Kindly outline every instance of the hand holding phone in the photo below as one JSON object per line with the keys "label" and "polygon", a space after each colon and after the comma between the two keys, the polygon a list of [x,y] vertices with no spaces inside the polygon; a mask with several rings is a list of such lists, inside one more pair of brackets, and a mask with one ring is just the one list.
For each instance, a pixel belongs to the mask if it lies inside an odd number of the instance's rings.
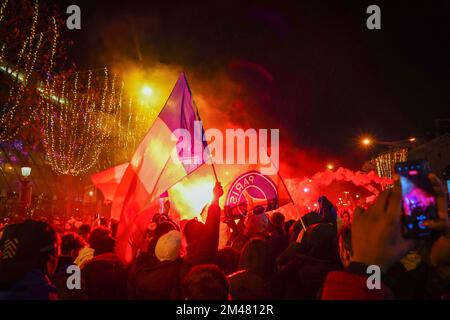
{"label": "hand holding phone", "polygon": [[437,212],[436,195],[428,176],[430,172],[428,163],[425,161],[410,161],[395,164],[395,171],[400,178],[402,193],[402,233],[405,238],[426,238],[435,235],[435,231],[427,227],[425,221],[432,221],[437,219]]}

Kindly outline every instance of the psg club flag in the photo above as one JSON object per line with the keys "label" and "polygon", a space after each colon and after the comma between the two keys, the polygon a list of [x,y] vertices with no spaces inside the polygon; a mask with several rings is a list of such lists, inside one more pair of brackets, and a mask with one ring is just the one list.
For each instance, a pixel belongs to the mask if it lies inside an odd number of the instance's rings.
{"label": "psg club flag", "polygon": [[[260,164],[247,165],[231,164],[214,164],[217,177],[223,187],[224,193],[219,202],[220,207],[223,208],[223,214],[228,217],[241,218],[245,217],[250,214],[257,214],[276,210],[291,202],[289,192],[283,182],[281,177],[278,173],[268,174],[262,173]],[[194,218],[198,218],[200,221],[204,220],[202,217],[213,196],[213,190],[215,182],[215,177],[211,168],[211,164],[207,163],[190,174],[177,183],[168,190],[169,197],[171,205],[171,214],[175,219],[186,220]]]}
{"label": "psg club flag", "polygon": [[[116,254],[126,264],[131,262],[135,255],[138,247],[145,234],[146,223],[150,221],[151,217],[139,215],[142,209],[155,201],[172,186],[197,168],[203,164],[203,155],[207,153],[206,144],[203,140],[203,127],[199,124],[200,118],[184,73],[182,73],[162,110],[139,145],[132,158],[116,191],[112,207],[111,217],[120,220],[116,237]],[[190,139],[186,139],[186,132],[190,133]]]}

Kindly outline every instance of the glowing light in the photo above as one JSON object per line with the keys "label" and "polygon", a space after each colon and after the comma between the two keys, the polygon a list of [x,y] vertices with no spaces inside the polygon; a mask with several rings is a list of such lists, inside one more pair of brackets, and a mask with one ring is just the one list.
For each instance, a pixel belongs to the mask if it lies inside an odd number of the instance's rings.
{"label": "glowing light", "polygon": [[356,197],[357,198],[361,197],[357,194]]}
{"label": "glowing light", "polygon": [[94,193],[94,191],[90,190],[88,193],[89,196],[92,197],[93,197]]}
{"label": "glowing light", "polygon": [[180,218],[185,219],[191,219],[195,217],[199,217],[202,211],[213,199],[213,189],[215,184],[214,180],[210,180],[206,178],[199,178],[194,180],[188,180],[182,181],[173,186],[169,191],[169,197],[171,202],[176,210],[180,214]]}
{"label": "glowing light", "polygon": [[414,137],[412,137],[408,140],[411,142],[415,142],[416,140],[416,138]]}
{"label": "glowing light", "polygon": [[361,141],[361,142],[364,146],[368,146],[372,144],[372,140],[371,139],[366,137],[367,138],[363,138]]}
{"label": "glowing light", "polygon": [[31,172],[31,167],[21,167],[21,173],[23,177],[27,177],[30,176]]}
{"label": "glowing light", "polygon": [[328,164],[327,165],[327,169],[332,170],[334,169],[334,165],[330,163]]}
{"label": "glowing light", "polygon": [[309,188],[305,188],[302,190],[306,193],[310,191],[310,189]]}
{"label": "glowing light", "polygon": [[225,175],[229,175],[229,172],[227,171],[226,170]]}
{"label": "glowing light", "polygon": [[147,97],[150,97],[153,93],[153,89],[149,86],[144,86],[142,89],[142,94]]}

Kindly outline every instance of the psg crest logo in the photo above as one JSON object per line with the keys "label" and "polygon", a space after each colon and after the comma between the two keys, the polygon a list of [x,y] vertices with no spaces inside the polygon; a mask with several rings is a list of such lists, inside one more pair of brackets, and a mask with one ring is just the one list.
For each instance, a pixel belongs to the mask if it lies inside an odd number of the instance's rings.
{"label": "psg crest logo", "polygon": [[226,197],[225,208],[225,212],[228,217],[244,217],[251,212],[258,214],[276,209],[278,206],[278,192],[276,186],[270,178],[256,171],[251,171],[238,176],[230,187]]}

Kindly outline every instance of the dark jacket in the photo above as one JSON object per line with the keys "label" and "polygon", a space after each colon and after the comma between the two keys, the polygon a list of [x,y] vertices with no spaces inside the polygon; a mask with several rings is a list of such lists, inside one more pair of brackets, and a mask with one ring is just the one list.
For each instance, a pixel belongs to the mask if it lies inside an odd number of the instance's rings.
{"label": "dark jacket", "polygon": [[82,279],[82,288],[84,288],[87,299],[92,300],[120,300],[126,298],[127,280],[127,273],[125,268],[121,262],[114,253],[105,253],[94,257],[92,260],[87,263],[81,271]]}
{"label": "dark jacket", "polygon": [[240,258],[239,267],[239,271],[229,276],[230,286],[230,293],[233,300],[248,300],[271,299],[272,295],[272,290],[271,285],[275,271],[275,267],[269,243],[265,239],[259,238],[252,238],[244,247]]}
{"label": "dark jacket", "polygon": [[0,289],[0,300],[57,300],[58,298],[56,287],[52,284],[47,276],[40,269],[34,269],[29,272],[21,279],[13,284],[7,289]]}
{"label": "dark jacket", "polygon": [[390,300],[395,299],[391,289],[382,282],[380,290],[370,290],[367,286],[367,276],[341,271],[331,272],[327,275],[323,288],[321,299],[324,300]]}
{"label": "dark jacket", "polygon": [[[335,225],[327,223],[320,223],[311,226],[307,229],[300,244],[292,244],[283,254],[278,260],[279,271],[274,282],[274,297],[280,299],[316,299],[328,272],[341,269],[341,265],[338,254],[338,250],[337,237]],[[285,253],[289,250],[289,254]]]}
{"label": "dark jacket", "polygon": [[68,267],[75,264],[73,260],[69,257],[65,256],[60,256],[59,259],[57,268],[55,274],[51,278],[51,279],[57,290],[58,294],[58,298],[61,300],[84,300],[85,298],[84,292],[83,288],[79,289],[74,289],[70,290],[67,286],[67,281],[70,275],[72,275],[67,273]]}
{"label": "dark jacket", "polygon": [[317,259],[306,255],[297,256],[297,257],[278,273],[274,281],[274,296],[276,299],[291,300],[313,300],[317,299],[326,277],[329,272],[335,270],[339,270],[340,266],[337,262]]}
{"label": "dark jacket", "polygon": [[396,299],[405,300],[439,299],[440,295],[440,289],[438,284],[441,282],[435,270],[427,264],[422,262],[414,269],[408,271],[401,262],[397,262],[386,272],[392,281],[391,287]]}
{"label": "dark jacket", "polygon": [[287,247],[289,243],[288,239],[282,228],[274,228],[276,229],[272,230],[267,238],[267,241],[269,245],[271,251],[272,259],[275,260]]}
{"label": "dark jacket", "polygon": [[194,233],[196,234],[185,235],[188,243],[186,249],[185,262],[191,267],[201,264],[213,263],[217,254],[219,241],[220,215],[221,211],[219,205],[213,204],[208,207],[208,213],[206,221],[204,225],[198,225]]}
{"label": "dark jacket", "polygon": [[249,270],[241,270],[229,276],[230,288],[230,293],[233,300],[270,300],[272,297],[272,292],[271,283],[270,279],[266,279],[262,276],[255,273]]}
{"label": "dark jacket", "polygon": [[134,271],[132,287],[132,299],[159,300],[173,300],[180,299],[181,285],[180,287],[183,259],[178,259],[174,261],[169,261],[159,262],[155,264],[142,262],[142,263],[137,265]]}

